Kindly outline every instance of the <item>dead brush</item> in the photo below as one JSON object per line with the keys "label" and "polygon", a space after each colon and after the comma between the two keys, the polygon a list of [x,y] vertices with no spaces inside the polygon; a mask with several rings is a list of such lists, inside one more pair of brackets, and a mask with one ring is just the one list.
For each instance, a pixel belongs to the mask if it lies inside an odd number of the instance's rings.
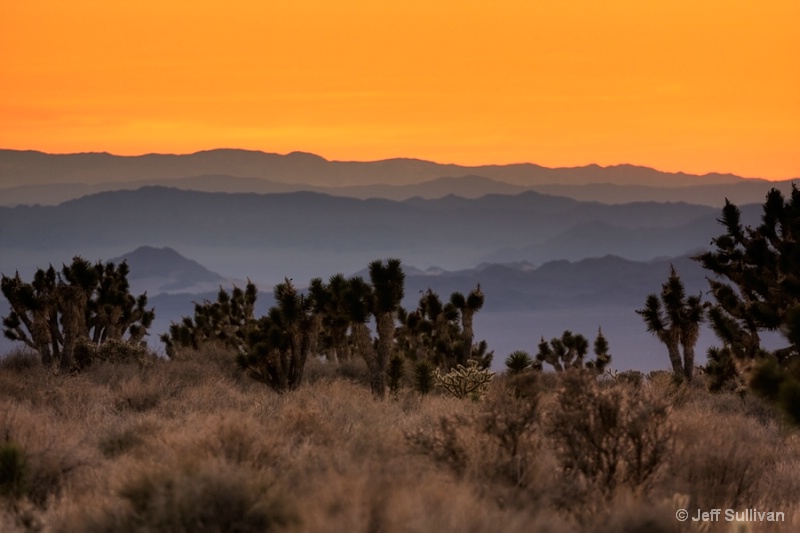
{"label": "dead brush", "polygon": [[783,489],[773,494],[765,490],[777,464],[778,455],[769,442],[776,441],[777,428],[764,428],[757,421],[740,414],[723,416],[712,416],[708,413],[686,410],[678,414],[679,428],[675,457],[669,468],[673,486],[684,493],[693,495],[692,505],[699,508],[735,508],[743,506],[772,505],[783,499]]}
{"label": "dead brush", "polygon": [[83,531],[132,533],[146,531],[213,533],[232,531],[243,533],[260,533],[285,529],[300,522],[299,517],[293,507],[264,480],[226,464],[206,463],[151,470],[137,473],[124,483],[118,494],[124,505],[108,505],[101,509],[82,511],[59,524],[54,530],[59,533],[69,533]]}
{"label": "dead brush", "polygon": [[467,414],[456,413],[440,417],[436,428],[432,431],[417,430],[406,432],[406,439],[413,449],[430,457],[437,463],[443,465],[457,476],[481,483],[497,484],[526,491],[533,483],[536,461],[536,453],[539,443],[535,435],[538,417],[538,397],[519,397],[511,387],[498,383],[489,392],[479,408]]}
{"label": "dead brush", "polygon": [[88,468],[92,465],[91,457],[80,437],[71,433],[68,424],[59,422],[46,413],[32,412],[26,407],[5,405],[0,410],[0,439],[4,444],[6,461],[14,461],[14,469],[6,474],[22,476],[10,481],[17,498],[24,498],[38,507],[44,507],[54,498],[61,494],[68,483],[74,480],[76,473]]}
{"label": "dead brush", "polygon": [[625,486],[636,492],[647,493],[655,476],[667,462],[673,450],[674,428],[669,419],[670,409],[666,403],[648,396],[638,389],[619,385],[601,387],[591,373],[580,371],[564,372],[556,398],[556,404],[546,422],[546,428],[562,471],[567,476],[577,480],[579,491],[586,495],[598,493],[608,500],[613,496],[618,486]]}

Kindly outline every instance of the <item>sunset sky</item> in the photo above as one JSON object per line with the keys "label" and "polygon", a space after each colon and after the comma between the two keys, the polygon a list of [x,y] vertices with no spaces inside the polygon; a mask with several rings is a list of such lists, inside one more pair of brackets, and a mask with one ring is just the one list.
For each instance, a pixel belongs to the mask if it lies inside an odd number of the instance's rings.
{"label": "sunset sky", "polygon": [[669,171],[722,172],[775,179],[800,177],[800,3],[796,0],[560,0],[391,0],[177,1],[11,0],[0,3],[0,147],[54,152],[103,151],[128,155],[155,152],[184,153],[219,147],[247,148],[282,153],[298,150],[341,161],[409,157],[465,164],[532,162],[548,166],[633,163]]}

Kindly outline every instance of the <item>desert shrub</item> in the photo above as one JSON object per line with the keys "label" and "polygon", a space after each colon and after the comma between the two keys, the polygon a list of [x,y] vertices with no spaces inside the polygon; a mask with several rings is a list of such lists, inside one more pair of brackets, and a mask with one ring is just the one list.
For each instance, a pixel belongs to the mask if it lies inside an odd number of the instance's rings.
{"label": "desert shrub", "polygon": [[220,415],[218,419],[204,425],[209,428],[198,438],[202,448],[216,458],[221,459],[235,465],[248,465],[259,469],[269,466],[273,461],[274,451],[269,449],[270,443],[260,431],[262,425],[258,419],[235,412],[228,412]]}
{"label": "desert shrub", "polygon": [[351,381],[356,383],[368,385],[370,379],[369,370],[363,359],[352,359],[340,363],[337,368],[337,376]]}
{"label": "desert shrub", "polygon": [[763,426],[770,426],[781,423],[782,419],[779,412],[766,400],[750,393],[742,394],[735,392],[719,392],[697,397],[697,403],[701,404],[704,411],[727,417],[742,415],[756,421]]}
{"label": "desert shrub", "polygon": [[406,433],[406,439],[414,450],[428,456],[460,478],[465,478],[483,485],[487,483],[517,490],[530,488],[533,484],[538,442],[534,435],[538,416],[538,399],[534,397],[520,397],[508,386],[494,386],[479,409],[471,413],[456,413],[440,417],[437,426],[429,430],[417,429]]}
{"label": "desert shrub", "polygon": [[[649,501],[635,495],[624,493],[616,497],[605,507],[598,510],[591,519],[587,521],[583,529],[586,533],[604,533],[608,532],[621,533],[676,533],[687,530],[684,523],[675,520],[675,510],[682,508],[682,504],[671,501]],[[701,531],[708,531],[707,527],[710,523],[705,523],[706,528]]]}
{"label": "desert shrub", "polygon": [[52,498],[61,494],[66,484],[72,477],[76,471],[88,465],[87,455],[70,431],[67,425],[54,420],[49,414],[32,412],[29,408],[5,406],[0,411],[0,435],[5,435],[5,441],[1,446],[2,464],[4,482],[0,483],[8,490],[7,494],[26,499],[35,506],[44,507]]}
{"label": "desert shrub", "polygon": [[521,398],[539,396],[542,389],[541,383],[543,379],[544,374],[540,372],[523,372],[516,374],[509,374],[499,376],[499,379],[494,381],[502,387],[507,387],[516,396]]}
{"label": "desert shrub", "polygon": [[265,483],[254,480],[244,472],[219,465],[195,466],[144,472],[126,482],[118,494],[128,504],[124,506],[110,505],[98,514],[87,514],[62,525],[56,531],[137,532],[185,532],[208,533],[230,532],[241,533],[277,531],[298,522],[298,515]]}
{"label": "desert shrub", "polygon": [[468,455],[465,440],[460,434],[468,424],[467,418],[456,416],[441,416],[438,422],[438,427],[432,431],[417,430],[406,434],[406,438],[413,449],[429,456],[437,463],[444,465],[459,477],[463,476],[467,469],[468,463]]}
{"label": "desert shrub", "polygon": [[306,383],[310,384],[314,384],[322,380],[326,380],[335,379],[339,365],[313,357],[308,360],[305,367],[304,376]]}
{"label": "desert shrub", "polygon": [[136,423],[125,425],[121,427],[112,427],[103,432],[99,438],[97,445],[102,454],[107,458],[112,459],[130,452],[142,446],[146,442],[146,438],[154,429],[153,424],[136,422]]}
{"label": "desert shrub", "polygon": [[678,436],[674,459],[671,463],[670,469],[676,489],[693,497],[692,508],[724,508],[753,507],[762,502],[774,505],[778,495],[767,495],[764,490],[764,484],[777,459],[767,437],[773,430],[760,426],[755,420],[739,415],[720,416],[694,410],[686,410],[679,414]]}
{"label": "desert shrub", "polygon": [[75,470],[87,467],[87,464],[78,452],[71,450],[60,450],[53,448],[49,448],[30,454],[30,477],[28,498],[37,505],[44,506],[52,496],[57,496],[63,493],[66,484]]}
{"label": "desert shrub", "polygon": [[102,361],[114,363],[124,363],[131,362],[136,363],[143,367],[151,366],[154,362],[156,356],[149,351],[146,346],[119,340],[109,340],[97,347],[96,354],[96,359]]}
{"label": "desert shrub", "polygon": [[678,377],[676,377],[674,373],[664,370],[656,370],[649,372],[646,376],[647,382],[654,386],[666,388],[674,388],[682,384],[683,380]]}
{"label": "desert shrub", "polygon": [[134,343],[118,339],[109,339],[99,345],[93,343],[86,339],[79,339],[75,346],[74,354],[73,369],[79,371],[85,370],[96,362],[104,362],[112,364],[122,364],[135,363],[141,368],[151,367],[158,358],[141,343]]}
{"label": "desert shrub", "polygon": [[118,393],[118,397],[114,404],[115,408],[120,411],[124,411],[128,410],[136,412],[145,412],[154,409],[160,402],[162,398],[162,391],[156,384],[143,382],[133,383],[127,382]]}
{"label": "desert shrub", "polygon": [[22,349],[18,348],[0,358],[0,371],[12,372],[20,374],[41,366],[41,362],[37,353],[29,349]]}
{"label": "desert shrub", "polygon": [[535,431],[539,416],[537,395],[520,396],[511,388],[504,386],[492,387],[486,398],[485,405],[476,415],[474,421],[476,428],[486,441],[485,450],[491,463],[480,470],[485,473],[491,473],[490,477],[497,478],[512,486],[526,488],[533,480],[531,475],[535,462],[535,454],[538,450],[538,442],[535,438]]}
{"label": "desert shrub", "polygon": [[358,384],[369,385],[370,379],[369,370],[364,360],[355,358],[346,360],[336,363],[325,361],[315,357],[308,360],[304,373],[304,379],[309,384],[315,384],[321,381],[341,379],[347,380]]}
{"label": "desert shrub", "polygon": [[0,496],[4,496],[16,499],[28,492],[29,472],[28,460],[24,450],[18,444],[9,441],[0,444]]}
{"label": "desert shrub", "polygon": [[557,403],[548,420],[547,431],[553,442],[554,450],[562,471],[569,476],[577,476],[586,491],[598,491],[607,498],[612,497],[620,484],[646,492],[654,476],[664,464],[672,450],[674,429],[669,421],[669,410],[667,404],[648,396],[636,389],[620,386],[600,387],[591,373],[580,371],[573,371],[564,374],[561,387],[557,394]]}
{"label": "desert shrub", "polygon": [[0,359],[0,399],[9,399],[15,402],[30,405],[39,405],[43,403],[47,386],[57,379],[49,369],[40,363],[37,356],[30,356],[28,351],[16,351]]}
{"label": "desert shrub", "polygon": [[629,385],[633,387],[637,388],[643,385],[645,378],[644,374],[642,372],[634,370],[627,370],[613,374],[613,378],[616,382]]}

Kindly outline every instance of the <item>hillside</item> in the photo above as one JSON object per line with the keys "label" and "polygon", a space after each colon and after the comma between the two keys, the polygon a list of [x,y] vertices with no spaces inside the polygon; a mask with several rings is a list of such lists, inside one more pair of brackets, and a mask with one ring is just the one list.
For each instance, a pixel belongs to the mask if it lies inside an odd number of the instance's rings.
{"label": "hillside", "polygon": [[147,246],[141,246],[135,250],[118,257],[109,260],[116,264],[126,261],[130,269],[128,279],[133,293],[147,292],[152,295],[163,293],[195,293],[211,291],[227,281],[223,276],[207,269],[195,261],[186,258],[170,247],[158,248]]}

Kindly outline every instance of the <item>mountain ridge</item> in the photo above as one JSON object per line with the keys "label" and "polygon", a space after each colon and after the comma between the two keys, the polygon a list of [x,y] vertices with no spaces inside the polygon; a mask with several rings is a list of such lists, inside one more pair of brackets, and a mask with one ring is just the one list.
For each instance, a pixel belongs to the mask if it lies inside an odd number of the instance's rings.
{"label": "mountain ridge", "polygon": [[107,153],[50,154],[42,152],[0,149],[0,187],[54,183],[82,182],[92,184],[106,181],[119,182],[152,179],[176,179],[206,174],[227,174],[236,176],[264,178],[286,183],[305,183],[322,186],[364,185],[382,183],[409,185],[446,176],[478,175],[512,184],[526,186],[545,183],[577,184],[592,183],[641,184],[660,182],[669,186],[730,183],[746,179],[732,174],[711,173],[696,175],[679,172],[662,172],[648,167],[626,164],[603,167],[595,164],[571,167],[548,168],[532,163],[516,163],[504,165],[464,165],[437,163],[425,160],[396,158],[376,161],[331,161],[313,154],[294,152],[284,155],[251,150],[227,149],[206,150],[189,154],[149,154],[133,156],[120,156]]}

